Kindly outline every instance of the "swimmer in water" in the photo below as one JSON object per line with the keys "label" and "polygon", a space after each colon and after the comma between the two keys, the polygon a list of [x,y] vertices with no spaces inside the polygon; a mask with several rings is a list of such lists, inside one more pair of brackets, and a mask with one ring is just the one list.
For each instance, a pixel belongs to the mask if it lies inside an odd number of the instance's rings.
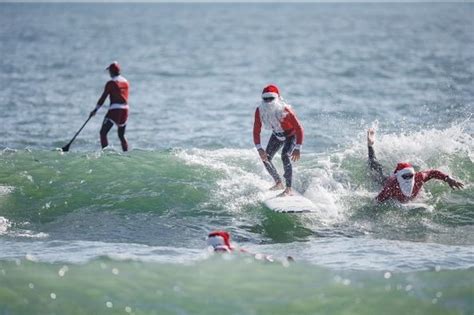
{"label": "swimmer in water", "polygon": [[370,169],[373,173],[376,181],[384,186],[376,198],[376,202],[383,202],[390,199],[396,200],[402,203],[406,203],[416,198],[422,188],[424,183],[432,179],[437,179],[445,182],[453,189],[462,189],[464,185],[441,171],[433,169],[416,172],[411,164],[406,162],[402,162],[398,163],[394,171],[390,176],[384,175],[381,164],[377,161],[373,147],[375,143],[375,128],[369,128],[367,132],[368,158],[368,162]]}

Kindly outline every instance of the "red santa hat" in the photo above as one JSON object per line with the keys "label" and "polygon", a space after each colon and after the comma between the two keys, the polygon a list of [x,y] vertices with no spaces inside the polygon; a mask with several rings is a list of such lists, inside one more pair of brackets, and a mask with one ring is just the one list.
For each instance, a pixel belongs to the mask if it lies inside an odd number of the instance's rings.
{"label": "red santa hat", "polygon": [[107,70],[109,70],[114,73],[120,73],[120,66],[118,62],[116,61],[112,62],[106,69]]}
{"label": "red santa hat", "polygon": [[395,170],[394,169],[394,174],[404,169],[413,169],[413,167],[410,163],[406,162],[402,162],[398,163]]}
{"label": "red santa hat", "polygon": [[265,87],[262,92],[262,98],[268,98],[272,97],[277,98],[281,95],[280,94],[278,87],[274,85],[269,85]]}
{"label": "red santa hat", "polygon": [[213,247],[215,251],[230,251],[232,248],[230,242],[230,235],[228,232],[224,231],[214,231],[208,234],[208,239],[207,241],[208,245]]}

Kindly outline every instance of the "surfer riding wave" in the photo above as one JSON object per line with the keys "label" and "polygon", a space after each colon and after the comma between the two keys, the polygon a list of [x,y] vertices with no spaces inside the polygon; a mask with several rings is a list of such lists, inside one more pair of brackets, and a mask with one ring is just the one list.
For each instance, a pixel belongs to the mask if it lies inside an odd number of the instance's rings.
{"label": "surfer riding wave", "polygon": [[[292,161],[298,161],[300,158],[300,153],[303,141],[304,131],[293,109],[281,98],[279,90],[275,85],[267,85],[262,92],[262,100],[260,105],[256,108],[253,131],[253,138],[255,146],[265,167],[276,183],[270,190],[276,190],[285,189],[279,196],[292,195]],[[281,178],[272,161],[275,154],[282,146],[281,158],[283,163],[286,188],[283,185]],[[262,148],[260,136],[262,125],[267,129],[272,130],[272,134],[265,150]]]}

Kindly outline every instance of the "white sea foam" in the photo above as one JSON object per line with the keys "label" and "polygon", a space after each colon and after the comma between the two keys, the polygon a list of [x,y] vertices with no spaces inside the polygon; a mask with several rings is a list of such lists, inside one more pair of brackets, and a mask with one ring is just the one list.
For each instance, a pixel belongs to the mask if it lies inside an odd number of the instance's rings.
{"label": "white sea foam", "polygon": [[[364,166],[367,159],[367,149],[365,137],[344,150],[325,154],[306,153],[301,159],[311,162],[306,164],[298,162],[294,164],[294,176],[295,188],[301,192],[317,206],[320,210],[317,216],[319,222],[329,224],[345,220],[348,212],[356,205],[351,201],[360,200],[360,205],[366,204],[375,197],[377,192],[368,190],[366,185],[360,184],[372,180],[368,178],[357,179],[358,183],[353,181],[351,175],[352,170],[347,169],[347,161],[355,161]],[[249,204],[255,204],[263,200],[265,192],[271,184],[271,179],[262,165],[255,150],[229,149],[209,150],[201,149],[177,150],[176,155],[190,165],[198,165],[220,172],[224,175],[217,182],[218,188],[215,192],[215,196],[221,205],[231,210],[236,211]],[[444,130],[431,129],[407,134],[378,134],[375,147],[378,158],[383,165],[395,165],[399,161],[405,160],[413,163],[422,169],[435,168],[451,174],[450,162],[453,155],[465,155],[471,153],[473,145],[472,137],[464,131],[463,125],[456,125]],[[430,212],[434,210],[433,206],[429,204],[429,196],[424,198],[422,193],[415,206],[402,207],[406,210],[424,208]],[[275,157],[275,163],[281,172],[281,162]],[[388,166],[384,173],[388,174],[392,167]]]}
{"label": "white sea foam", "polygon": [[228,210],[237,211],[244,205],[249,204],[254,204],[263,198],[263,192],[271,186],[269,175],[266,180],[262,175],[265,175],[264,170],[254,150],[230,149],[211,150],[197,149],[176,151],[177,156],[182,159],[188,164],[193,165],[199,165],[217,171],[221,172],[225,175],[216,182],[218,188],[215,192],[215,196]]}
{"label": "white sea foam", "polygon": [[[423,130],[418,132],[414,132],[397,134],[385,134],[380,130],[380,135],[378,135],[374,147],[379,160],[384,160],[394,165],[400,161],[408,161],[422,168],[434,167],[443,168],[447,171],[450,156],[461,154],[468,156],[472,160],[472,153],[474,146],[474,142],[472,136],[468,133],[464,129],[466,123],[454,125],[449,128],[441,130],[435,129]],[[366,150],[366,142],[362,139],[359,145],[355,145],[356,151]]]}
{"label": "white sea foam", "polygon": [[6,234],[8,230],[11,226],[11,224],[8,219],[4,218],[5,217],[0,216],[0,235],[5,234]]}
{"label": "white sea foam", "polygon": [[14,187],[10,186],[6,186],[0,185],[0,196],[5,195],[7,195],[14,191]]}

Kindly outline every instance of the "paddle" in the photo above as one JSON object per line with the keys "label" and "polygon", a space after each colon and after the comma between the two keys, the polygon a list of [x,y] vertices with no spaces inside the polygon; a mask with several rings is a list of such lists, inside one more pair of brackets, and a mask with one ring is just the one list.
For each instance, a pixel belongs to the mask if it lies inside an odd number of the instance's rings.
{"label": "paddle", "polygon": [[69,148],[72,143],[85,126],[88,122],[93,116],[91,115],[84,123],[81,128],[77,131],[73,138],[72,138],[68,144],[63,147],[62,146],[62,151],[65,152],[69,151]]}

